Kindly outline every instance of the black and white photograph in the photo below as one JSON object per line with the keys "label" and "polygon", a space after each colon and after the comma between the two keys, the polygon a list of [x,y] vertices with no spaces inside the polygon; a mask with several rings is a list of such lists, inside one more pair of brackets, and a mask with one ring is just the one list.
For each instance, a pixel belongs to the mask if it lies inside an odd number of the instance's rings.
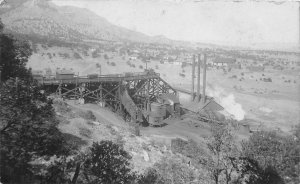
{"label": "black and white photograph", "polygon": [[294,0],[0,0],[0,184],[300,184],[300,1]]}

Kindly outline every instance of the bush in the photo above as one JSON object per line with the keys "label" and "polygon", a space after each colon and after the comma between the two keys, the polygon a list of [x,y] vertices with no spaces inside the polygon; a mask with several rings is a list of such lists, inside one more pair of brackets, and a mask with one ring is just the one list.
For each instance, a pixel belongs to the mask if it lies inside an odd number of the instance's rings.
{"label": "bush", "polygon": [[81,146],[87,145],[88,143],[87,141],[82,139],[79,137],[75,136],[71,134],[65,133],[63,133],[63,138],[66,142],[66,143],[70,150],[78,150],[82,147]]}
{"label": "bush", "polygon": [[70,55],[67,53],[58,53],[60,57],[64,58],[65,59],[70,58]]}
{"label": "bush", "polygon": [[53,102],[55,105],[57,113],[58,112],[62,114],[66,114],[72,111],[71,110],[71,109],[67,103],[61,100],[54,100]]}
{"label": "bush", "polygon": [[204,164],[209,172],[211,179],[215,181],[216,184],[218,184],[221,180],[225,180],[227,183],[231,182],[234,175],[234,171],[232,161],[238,154],[238,148],[234,140],[233,127],[229,126],[230,125],[224,126],[216,124],[217,125],[213,124],[211,128],[212,135],[208,139],[206,144],[209,152],[204,160]]}
{"label": "bush", "polygon": [[116,144],[118,144],[120,146],[124,146],[125,142],[126,142],[121,135],[117,135],[116,140],[115,139]]}
{"label": "bush", "polygon": [[266,82],[272,82],[272,79],[270,78],[263,78],[263,81]]}
{"label": "bush", "polygon": [[90,138],[91,138],[91,134],[92,134],[91,130],[88,129],[83,127],[80,127],[79,130],[79,134],[85,137]]}
{"label": "bush", "polygon": [[171,149],[173,153],[179,153],[191,159],[192,163],[195,167],[199,167],[201,163],[202,164],[204,164],[207,162],[205,161],[207,156],[208,155],[204,149],[199,146],[196,142],[190,139],[191,140],[186,141],[182,139],[178,138],[171,140]]}
{"label": "bush", "polygon": [[151,179],[155,179],[156,177],[156,183],[173,184],[183,184],[190,183],[193,181],[199,180],[197,173],[193,168],[188,166],[188,160],[185,160],[177,156],[172,156],[170,157],[166,157],[162,158],[162,160],[154,165],[154,167],[156,170],[158,174],[156,174],[152,175]]}
{"label": "bush", "polygon": [[131,171],[130,166],[130,162],[129,162],[131,158],[129,154],[120,146],[116,144],[111,141],[102,141],[99,143],[94,143],[90,149],[91,153],[89,157],[85,162],[85,166],[95,178],[94,178],[92,183],[108,183],[106,184],[115,183],[130,183],[135,179],[135,175]]}
{"label": "bush", "polygon": [[85,50],[82,52],[84,56],[89,56],[88,52]]}
{"label": "bush", "polygon": [[232,178],[232,183],[238,183],[257,184],[284,184],[284,182],[276,170],[275,171],[273,167],[262,168],[256,160],[251,159],[247,157],[241,157],[237,159],[232,159],[232,163],[237,173],[236,177]]}
{"label": "bush", "polygon": [[111,62],[110,65],[112,66],[116,66],[116,63],[115,62]]}
{"label": "bush", "polygon": [[293,136],[283,136],[279,135],[275,132],[259,131],[261,132],[256,132],[250,137],[248,141],[242,143],[242,148],[244,156],[257,161],[259,165],[263,170],[267,169],[274,169],[274,172],[277,172],[281,178],[285,178],[288,182],[292,181],[296,183],[300,183],[300,179],[297,175],[297,166],[299,169],[300,163],[299,157],[300,153],[300,149],[299,145],[300,142],[295,133]]}
{"label": "bush", "polygon": [[76,51],[73,56],[74,56],[75,59],[82,59],[82,58]]}
{"label": "bush", "polygon": [[187,66],[188,65],[187,62],[182,62],[181,68],[182,67],[183,68]]}
{"label": "bush", "polygon": [[143,69],[143,66],[141,65],[138,66],[140,67],[138,68]]}
{"label": "bush", "polygon": [[50,60],[51,58],[52,60],[52,56],[51,53],[47,53],[47,54]]}
{"label": "bush", "polygon": [[139,176],[137,180],[137,183],[140,184],[156,184],[160,183],[163,184],[163,179],[161,175],[160,177],[160,175],[156,169],[152,168],[148,168],[145,173]]}
{"label": "bush", "polygon": [[181,73],[179,73],[179,77],[180,76],[184,78],[185,76],[185,74]]}
{"label": "bush", "polygon": [[95,124],[90,120],[86,120],[86,124],[91,125],[91,126]]}
{"label": "bush", "polygon": [[186,141],[180,138],[175,138],[177,139],[172,139],[171,142],[171,151],[175,153],[182,153],[182,151],[184,148],[188,143],[188,141]]}
{"label": "bush", "polygon": [[104,58],[105,60],[109,60],[109,58],[107,54],[104,54]]}

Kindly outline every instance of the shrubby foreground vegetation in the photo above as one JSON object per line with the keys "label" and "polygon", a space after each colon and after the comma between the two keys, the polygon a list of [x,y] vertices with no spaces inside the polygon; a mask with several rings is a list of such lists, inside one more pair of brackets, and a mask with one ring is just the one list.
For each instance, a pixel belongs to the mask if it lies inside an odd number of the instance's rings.
{"label": "shrubby foreground vegetation", "polygon": [[[2,32],[3,26],[0,20],[0,61],[2,82],[0,86],[0,129],[1,133],[0,162],[0,179],[2,183],[37,183],[50,184],[54,183],[65,184],[99,184],[184,184],[193,183],[204,184],[217,183],[236,184],[240,183],[257,184],[300,183],[299,173],[300,169],[300,125],[296,126],[290,135],[282,135],[276,132],[270,132],[262,131],[253,133],[249,140],[240,143],[236,142],[234,132],[236,128],[231,122],[226,122],[222,125],[211,126],[211,134],[202,145],[192,140],[173,139],[171,146],[171,153],[167,155],[159,162],[142,174],[134,173],[130,162],[131,158],[130,154],[124,150],[123,145],[108,141],[95,142],[86,152],[80,152],[74,145],[68,144],[63,135],[57,128],[59,121],[52,106],[52,102],[34,81],[31,76],[31,71],[25,67],[31,52],[30,46],[27,42],[14,39],[11,35],[7,35]],[[95,120],[95,116],[91,112],[81,115],[87,119]]]}

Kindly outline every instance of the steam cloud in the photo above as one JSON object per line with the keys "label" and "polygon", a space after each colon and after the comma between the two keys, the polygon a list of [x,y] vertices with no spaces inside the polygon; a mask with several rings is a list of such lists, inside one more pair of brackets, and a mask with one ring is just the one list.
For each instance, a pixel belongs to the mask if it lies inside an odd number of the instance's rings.
{"label": "steam cloud", "polygon": [[232,115],[233,115],[234,119],[238,120],[239,121],[244,119],[246,113],[245,112],[242,107],[242,105],[236,102],[233,94],[228,94],[223,88],[219,87],[215,87],[209,86],[212,88],[207,90],[208,96],[209,96],[213,97],[216,101],[216,102],[220,103],[221,107],[222,105],[226,111]]}

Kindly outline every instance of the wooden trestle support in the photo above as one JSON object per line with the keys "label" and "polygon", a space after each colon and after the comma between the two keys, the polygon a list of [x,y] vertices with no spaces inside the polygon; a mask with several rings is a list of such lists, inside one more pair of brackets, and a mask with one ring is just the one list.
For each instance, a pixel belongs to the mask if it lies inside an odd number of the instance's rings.
{"label": "wooden trestle support", "polygon": [[133,118],[128,109],[122,100],[122,96],[125,91],[127,92],[137,108],[142,112],[143,117],[147,119],[147,113],[150,108],[150,103],[156,102],[159,95],[164,94],[172,94],[177,95],[177,91],[173,88],[166,82],[157,75],[142,77],[124,77],[112,80],[90,81],[86,80],[85,82],[66,82],[61,81],[58,83],[48,83],[45,87],[46,91],[54,93],[59,97],[65,99],[75,99],[79,100],[79,103],[85,103],[87,102],[100,104],[103,107],[107,107],[111,110],[121,115],[124,119],[128,121]]}

